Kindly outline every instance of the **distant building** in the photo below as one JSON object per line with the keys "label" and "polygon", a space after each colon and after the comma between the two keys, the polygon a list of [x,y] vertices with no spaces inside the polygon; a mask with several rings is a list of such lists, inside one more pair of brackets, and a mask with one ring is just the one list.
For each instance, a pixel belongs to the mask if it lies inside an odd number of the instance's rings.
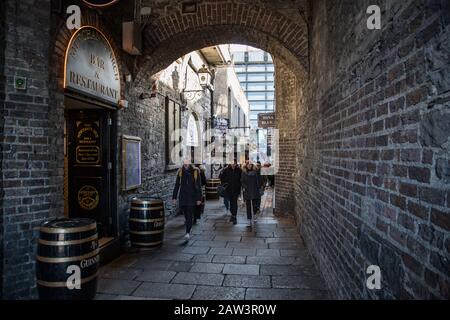
{"label": "distant building", "polygon": [[231,45],[231,51],[233,58],[235,69],[250,106],[250,124],[253,128],[257,128],[258,122],[258,114],[273,112],[275,108],[275,100],[274,95],[275,91],[274,80],[274,66],[272,58],[270,54],[262,50],[254,48],[250,46],[238,45]]}

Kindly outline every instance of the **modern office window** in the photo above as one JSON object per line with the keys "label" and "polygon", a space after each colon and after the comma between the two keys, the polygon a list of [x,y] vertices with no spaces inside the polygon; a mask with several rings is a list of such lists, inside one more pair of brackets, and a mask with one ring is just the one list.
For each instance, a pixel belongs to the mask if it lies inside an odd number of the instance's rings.
{"label": "modern office window", "polygon": [[265,91],[266,89],[266,84],[263,82],[259,83],[248,83],[247,86],[247,90],[250,91]]}
{"label": "modern office window", "polygon": [[247,71],[250,72],[266,72],[266,65],[262,64],[251,64],[247,66]]}
{"label": "modern office window", "polygon": [[256,81],[266,81],[266,76],[265,74],[257,73],[247,73],[247,81],[251,82]]}
{"label": "modern office window", "polygon": [[256,100],[266,100],[266,97],[265,92],[248,92],[247,97],[249,101]]}

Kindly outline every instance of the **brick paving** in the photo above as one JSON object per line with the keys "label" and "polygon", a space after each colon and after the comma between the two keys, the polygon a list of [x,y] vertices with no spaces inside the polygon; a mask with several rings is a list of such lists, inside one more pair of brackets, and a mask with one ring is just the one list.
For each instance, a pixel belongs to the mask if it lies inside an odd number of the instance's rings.
{"label": "brick paving", "polygon": [[201,221],[193,228],[191,241],[184,243],[184,218],[180,216],[170,220],[166,225],[164,245],[160,249],[146,250],[132,249],[108,265],[101,268],[97,295],[96,299],[103,300],[159,299],[226,300],[276,300],[325,299],[329,297],[325,283],[315,267],[297,231],[292,217],[274,215],[272,208],[272,192],[268,191],[263,199],[262,213],[252,228],[248,227],[244,207],[239,206],[238,225],[232,225],[222,203],[218,201],[209,202]]}

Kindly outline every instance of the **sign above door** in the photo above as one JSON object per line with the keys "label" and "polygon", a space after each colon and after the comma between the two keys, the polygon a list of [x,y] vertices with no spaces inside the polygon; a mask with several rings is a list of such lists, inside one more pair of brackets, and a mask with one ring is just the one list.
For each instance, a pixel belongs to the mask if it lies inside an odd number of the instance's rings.
{"label": "sign above door", "polygon": [[118,105],[120,98],[120,77],[118,64],[114,52],[105,36],[100,31],[90,26],[86,26],[81,28],[73,35],[66,52],[65,65],[65,69],[64,88],[73,91],[107,102]]}

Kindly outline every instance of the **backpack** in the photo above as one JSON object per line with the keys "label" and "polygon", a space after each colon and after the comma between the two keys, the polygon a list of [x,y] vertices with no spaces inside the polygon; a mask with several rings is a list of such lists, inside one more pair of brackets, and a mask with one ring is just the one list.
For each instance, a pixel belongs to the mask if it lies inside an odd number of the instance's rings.
{"label": "backpack", "polygon": [[[194,168],[194,182],[196,182],[198,177],[198,169],[196,168]],[[179,178],[181,179],[182,177],[183,172],[183,168],[181,168],[178,173]]]}

